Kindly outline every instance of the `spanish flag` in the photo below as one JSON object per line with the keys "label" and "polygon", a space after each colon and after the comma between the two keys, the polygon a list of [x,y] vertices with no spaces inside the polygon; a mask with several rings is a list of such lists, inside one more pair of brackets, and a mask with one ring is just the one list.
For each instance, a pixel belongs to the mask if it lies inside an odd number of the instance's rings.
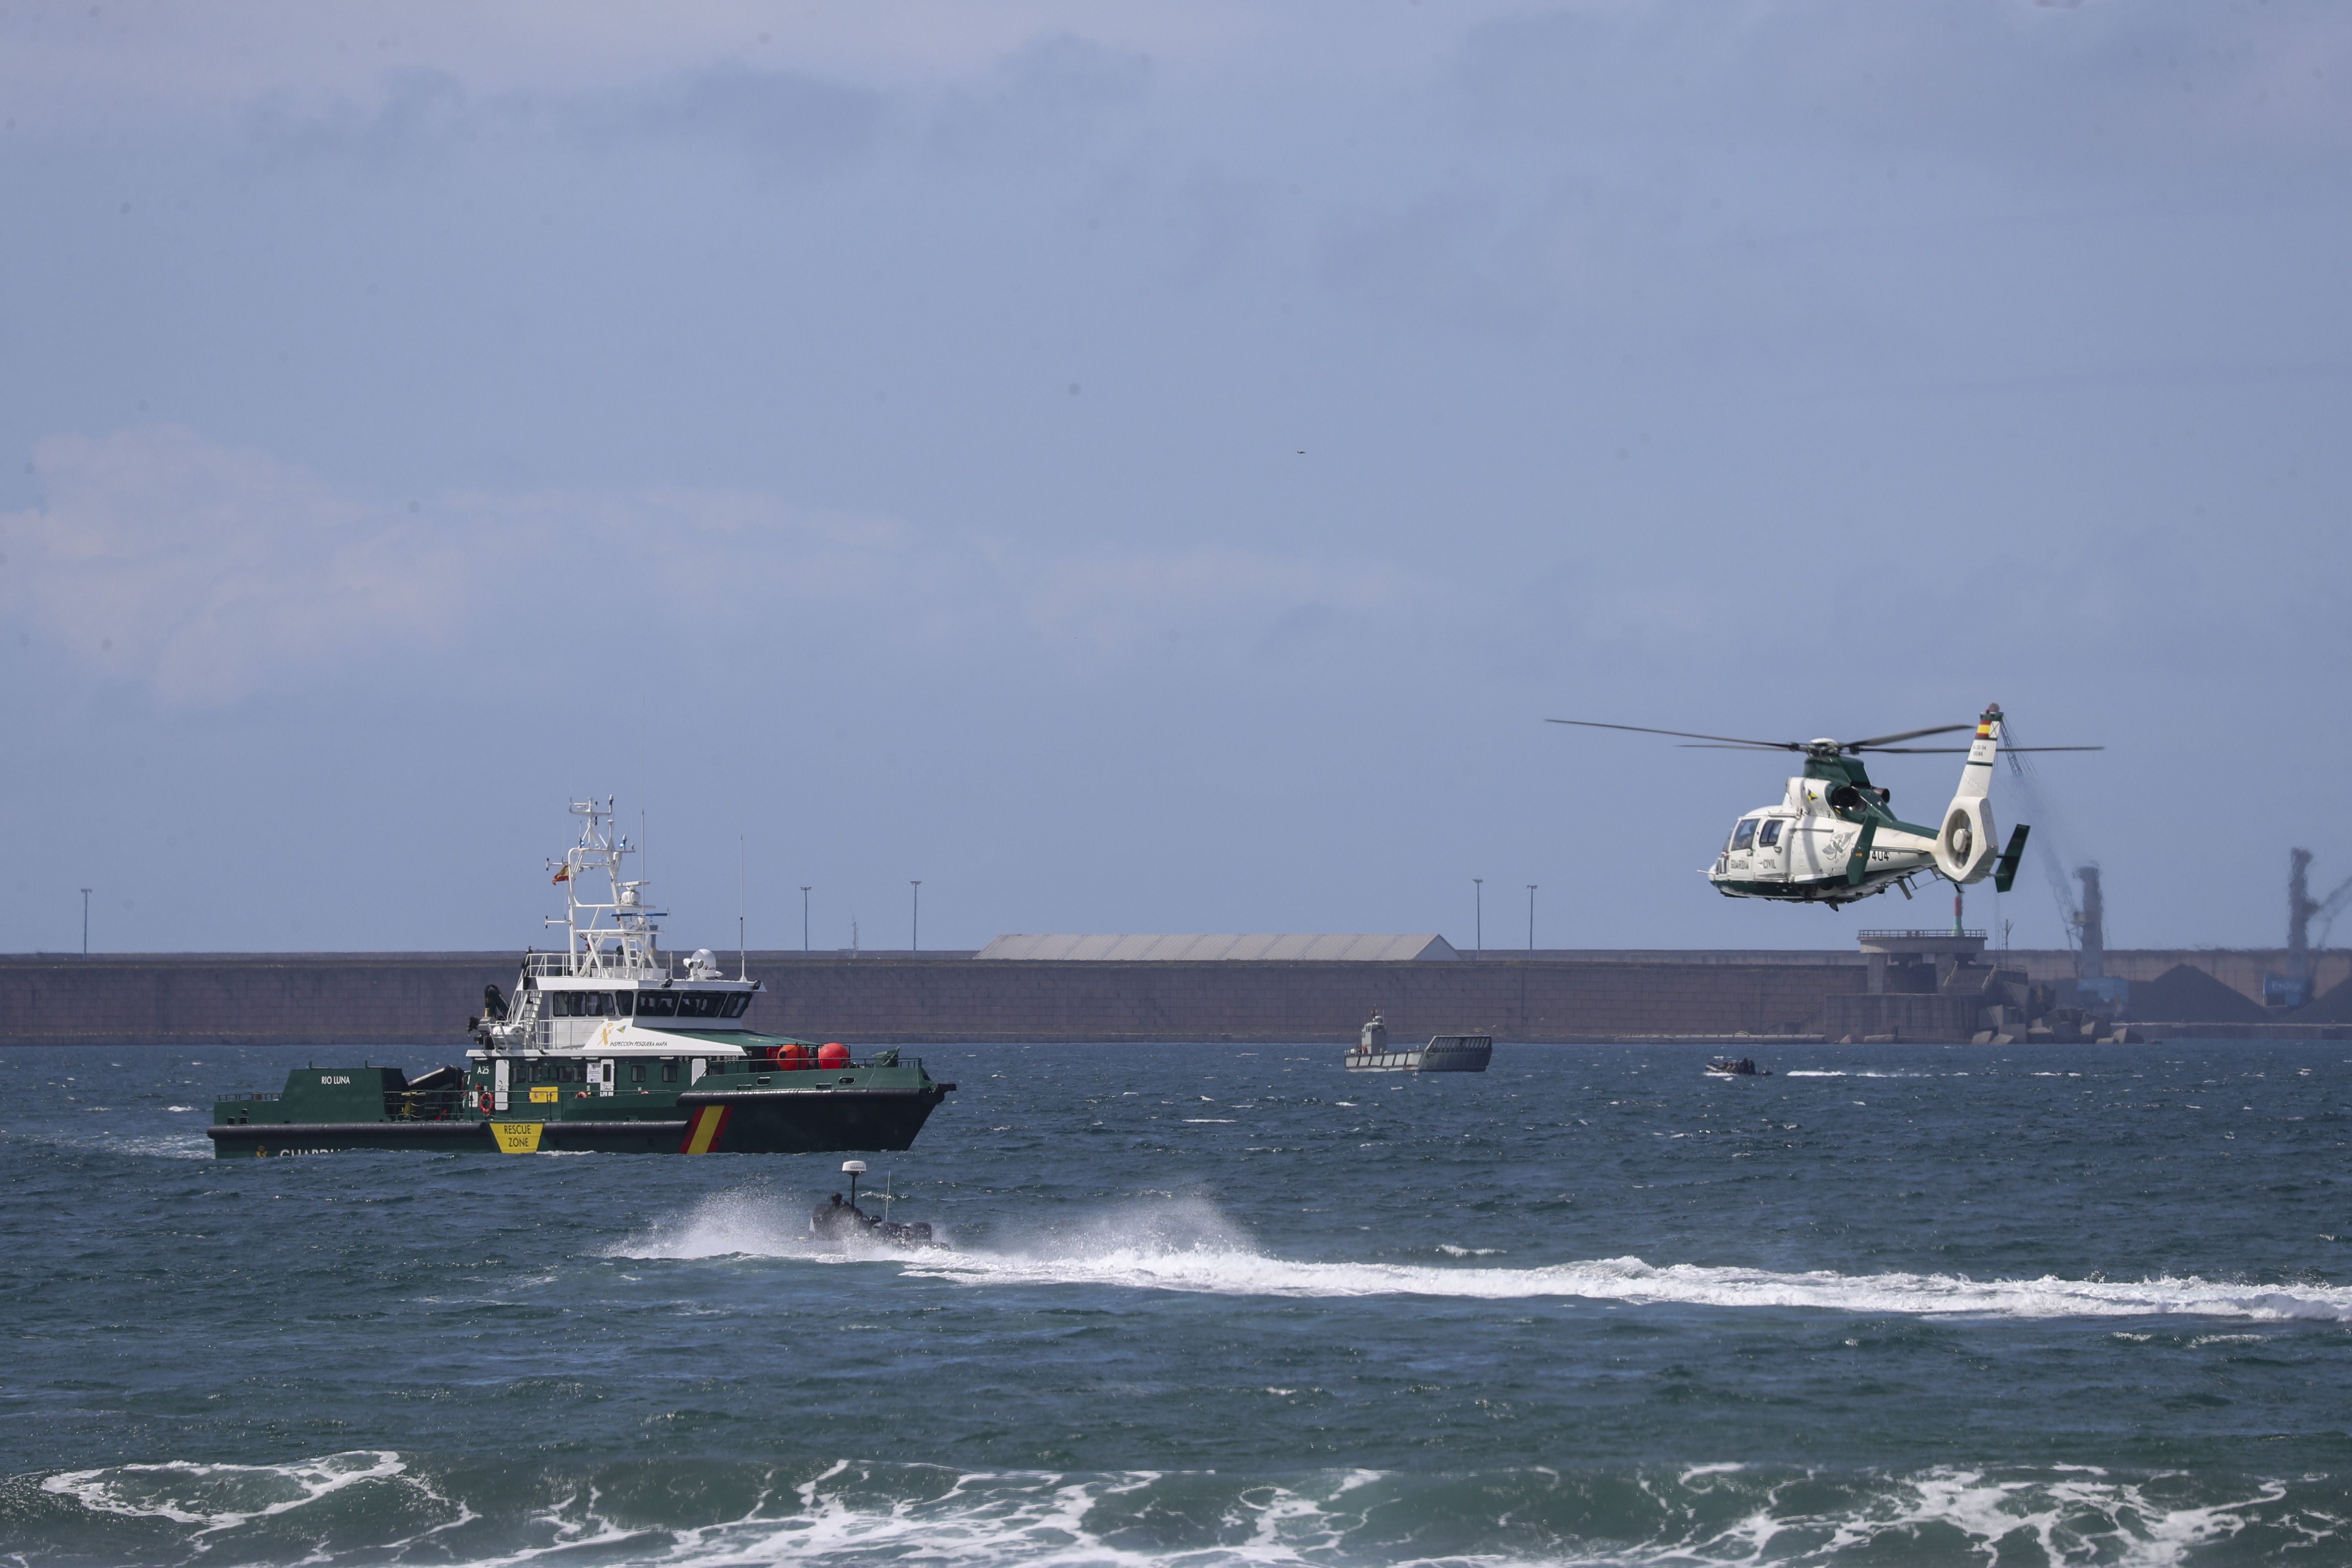
{"label": "spanish flag", "polygon": [[561,884],[572,879],[572,869],[568,863],[557,870],[551,879],[551,884]]}

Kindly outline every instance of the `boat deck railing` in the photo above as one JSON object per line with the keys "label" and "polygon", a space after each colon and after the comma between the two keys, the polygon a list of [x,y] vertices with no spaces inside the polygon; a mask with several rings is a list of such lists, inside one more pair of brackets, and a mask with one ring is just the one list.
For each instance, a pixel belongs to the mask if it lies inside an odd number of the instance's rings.
{"label": "boat deck railing", "polygon": [[524,962],[525,972],[535,977],[569,977],[590,976],[616,980],[657,979],[673,977],[667,962],[655,963],[599,962],[579,952],[552,952],[527,953]]}
{"label": "boat deck railing", "polygon": [[217,1100],[227,1101],[278,1101],[281,1097],[280,1093],[273,1091],[242,1091],[215,1096]]}

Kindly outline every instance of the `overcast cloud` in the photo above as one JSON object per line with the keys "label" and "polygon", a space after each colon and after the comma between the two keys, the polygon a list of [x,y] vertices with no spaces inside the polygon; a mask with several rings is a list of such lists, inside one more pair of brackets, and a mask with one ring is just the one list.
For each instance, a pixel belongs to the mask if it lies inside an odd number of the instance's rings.
{"label": "overcast cloud", "polygon": [[[645,14],[560,7],[109,5],[0,16],[0,608],[18,848],[0,886],[0,948],[72,947],[86,885],[99,948],[514,948],[535,939],[567,793],[611,793],[639,812],[680,941],[730,937],[738,836],[751,867],[753,944],[797,943],[804,882],[816,946],[905,944],[908,879],[923,878],[926,945],[976,945],[1001,931],[1434,931],[1472,942],[1472,877],[1486,878],[1488,944],[1524,943],[1529,881],[1542,945],[1847,945],[1855,926],[1948,920],[1949,895],[1836,914],[1722,901],[1696,875],[1737,813],[1778,795],[1779,763],[1543,725],[1547,714],[1782,738],[1960,721],[1999,699],[2026,741],[2111,747],[2037,764],[2032,814],[2007,780],[1995,806],[2106,868],[2112,944],[2276,943],[2288,847],[2315,849],[2324,886],[2352,872],[2344,797],[2352,264],[2352,14],[2325,3],[1322,5],[684,5]],[[2039,871],[2001,904],[2021,946],[2063,940]],[[1899,805],[1941,803],[1957,759],[1886,759]]]}

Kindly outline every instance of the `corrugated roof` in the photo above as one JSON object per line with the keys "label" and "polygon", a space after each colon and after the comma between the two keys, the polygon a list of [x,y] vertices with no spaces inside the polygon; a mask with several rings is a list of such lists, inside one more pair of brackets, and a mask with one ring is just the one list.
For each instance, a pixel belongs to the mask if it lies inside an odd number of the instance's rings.
{"label": "corrugated roof", "polygon": [[1439,934],[1184,934],[1162,935],[1011,934],[998,936],[976,955],[982,960],[1166,962],[1225,960],[1404,962],[1456,960],[1459,952]]}

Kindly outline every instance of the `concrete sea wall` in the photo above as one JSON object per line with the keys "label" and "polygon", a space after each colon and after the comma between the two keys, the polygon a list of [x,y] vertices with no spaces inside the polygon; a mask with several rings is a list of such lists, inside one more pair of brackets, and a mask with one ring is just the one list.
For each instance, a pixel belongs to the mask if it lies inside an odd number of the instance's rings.
{"label": "concrete sea wall", "polygon": [[[1830,1019],[1830,998],[1864,992],[1866,973],[1858,952],[1551,952],[1455,962],[1139,963],[973,961],[969,955],[751,953],[749,972],[766,984],[747,1021],[760,1029],[861,1045],[1006,1041],[1351,1041],[1360,1022],[1379,1010],[1397,1040],[1479,1030],[1528,1042],[1822,1035]],[[461,1048],[486,983],[511,987],[518,962],[509,952],[0,955],[0,1044],[252,1043]],[[2110,952],[2108,973],[2137,979],[2190,962],[2253,995],[2283,953]],[[2057,976],[2066,954],[2000,954],[2002,965]],[[2319,968],[2322,990],[2345,977],[2346,955],[2329,952]]]}
{"label": "concrete sea wall", "polygon": [[[1827,992],[1858,990],[1864,972],[1853,954],[1825,962],[1493,959],[1481,963],[1024,963],[902,955],[837,956],[753,952],[749,972],[765,984],[747,1020],[755,1028],[860,1045],[1003,1041],[1352,1041],[1363,1020],[1381,1011],[1397,1039],[1486,1030],[1514,1040],[1563,1041],[1653,1036],[1818,1034]],[[0,1044],[254,1043],[460,1047],[487,983],[510,988],[518,965],[510,953],[187,955],[0,956]]]}

